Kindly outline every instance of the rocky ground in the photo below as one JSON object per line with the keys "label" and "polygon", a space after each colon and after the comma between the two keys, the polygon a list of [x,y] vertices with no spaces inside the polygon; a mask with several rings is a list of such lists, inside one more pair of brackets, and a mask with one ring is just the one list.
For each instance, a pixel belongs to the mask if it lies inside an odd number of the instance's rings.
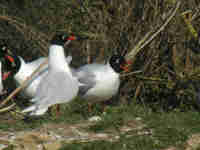
{"label": "rocky ground", "polygon": [[[77,124],[73,124],[59,123],[58,124],[50,123],[41,125],[41,127],[34,129],[29,129],[17,131],[6,131],[0,130],[0,150],[58,150],[64,145],[63,144],[76,142],[80,143],[105,140],[105,141],[109,141],[113,142],[118,141],[121,135],[125,135],[126,137],[137,136],[151,136],[154,134],[152,130],[147,129],[145,124],[142,123],[142,119],[139,117],[135,118],[135,120],[130,120],[127,124],[120,127],[118,131],[114,130],[106,130],[102,132],[93,132],[89,130],[88,131],[89,127],[93,126],[99,121],[101,121],[101,117],[95,116],[86,121]],[[197,149],[200,145],[200,134],[194,134],[184,143],[185,150],[192,150]],[[172,146],[164,150],[176,150],[180,148],[177,148]]]}
{"label": "rocky ground", "polygon": [[[141,135],[144,134],[152,134],[148,131],[146,131],[142,130],[145,125],[140,122],[140,118],[136,118],[136,120],[133,120],[129,122],[126,126],[122,126],[119,130],[119,132],[113,131],[109,131],[98,133],[91,132],[87,130],[89,126],[94,126],[97,121],[101,121],[101,118],[97,117],[92,117],[87,121],[77,124],[66,124],[62,123],[56,124],[43,124],[42,127],[36,129],[19,131],[0,131],[0,149],[5,150],[9,147],[16,147],[13,149],[20,150],[55,150],[60,149],[63,143],[82,142],[86,142],[98,140],[102,140],[115,141],[119,139],[120,134],[127,133],[130,131],[137,131],[136,133]],[[132,136],[128,134],[127,134],[126,136]]]}

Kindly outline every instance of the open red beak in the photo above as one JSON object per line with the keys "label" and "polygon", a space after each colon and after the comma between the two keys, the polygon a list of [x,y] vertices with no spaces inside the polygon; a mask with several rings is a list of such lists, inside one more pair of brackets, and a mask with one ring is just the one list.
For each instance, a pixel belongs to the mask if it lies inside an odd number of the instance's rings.
{"label": "open red beak", "polygon": [[66,43],[65,41],[64,47],[68,45],[71,41],[78,39],[77,38],[77,37],[73,35],[69,37],[68,36]]}
{"label": "open red beak", "polygon": [[8,55],[5,56],[12,64],[14,61],[13,57],[12,57]]}
{"label": "open red beak", "polygon": [[76,36],[73,35],[67,38],[69,39],[66,40],[73,41],[71,40],[76,40]]}
{"label": "open red beak", "polygon": [[128,60],[128,62],[127,60],[125,65],[120,65],[120,68],[124,70],[126,72],[130,71],[129,70],[129,66],[133,63],[132,62]]}

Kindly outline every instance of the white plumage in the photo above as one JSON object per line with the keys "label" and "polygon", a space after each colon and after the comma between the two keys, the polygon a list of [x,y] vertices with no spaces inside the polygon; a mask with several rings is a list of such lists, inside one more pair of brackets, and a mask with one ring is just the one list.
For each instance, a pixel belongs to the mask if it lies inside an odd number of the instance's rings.
{"label": "white plumage", "polygon": [[64,50],[63,46],[54,44],[50,46],[49,51],[48,74],[47,72],[47,74],[39,84],[38,88],[37,89],[35,98],[30,101],[36,101],[34,102],[36,103],[22,111],[25,112],[29,112],[31,111],[30,115],[42,115],[47,111],[48,107],[49,107],[55,104],[65,103],[70,101],[77,96],[78,90],[78,82],[76,78],[72,76],[72,74],[68,64],[65,59]]}
{"label": "white plumage", "polygon": [[85,84],[79,87],[79,95],[84,98],[91,102],[95,102],[108,100],[109,99],[118,92],[119,86],[120,84],[119,73],[115,72],[109,63],[105,64],[99,64],[93,63],[95,64],[88,64],[83,66],[76,70],[77,78],[78,78],[80,83]]}
{"label": "white plumage", "polygon": [[[39,65],[45,62],[47,58],[43,57],[36,60],[32,62],[28,63],[25,62],[22,58],[18,56],[20,60],[21,64],[20,67],[18,71],[14,76],[15,81],[18,87],[19,86],[26,80],[27,76],[28,78],[39,66]],[[45,65],[41,70],[41,71],[37,73],[33,76],[32,80],[29,81],[27,85],[23,90],[22,92],[21,92],[24,97],[29,98],[33,98],[36,94],[36,90],[40,82],[43,78],[43,77],[47,75],[48,71],[48,65]]]}
{"label": "white plumage", "polygon": [[[15,64],[13,67],[11,63],[10,66],[10,70],[7,71],[15,72],[17,72],[13,74],[13,77],[15,81],[17,86],[20,86],[38,67],[47,60],[47,57],[42,57],[31,62],[25,62],[23,58],[19,56],[8,56],[12,58],[13,58]],[[36,90],[41,80],[47,75],[48,71],[48,64],[44,66],[43,66],[39,72],[35,74],[31,80],[28,83],[21,93],[25,98],[34,98],[36,94]],[[72,59],[71,55],[66,58],[66,62],[70,64]],[[9,61],[11,60],[7,60],[5,61]]]}

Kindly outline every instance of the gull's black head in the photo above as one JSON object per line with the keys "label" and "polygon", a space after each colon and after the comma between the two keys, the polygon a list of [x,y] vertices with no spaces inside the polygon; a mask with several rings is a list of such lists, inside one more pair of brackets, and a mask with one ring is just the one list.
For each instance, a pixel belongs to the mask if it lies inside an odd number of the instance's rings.
{"label": "gull's black head", "polygon": [[13,77],[19,70],[21,65],[20,59],[17,56],[13,55],[10,49],[10,47],[8,47],[6,43],[1,42],[0,47],[0,60],[2,63],[2,69],[3,67],[2,75],[2,79],[5,80],[9,77]]}
{"label": "gull's black head", "polygon": [[54,35],[54,36],[51,41],[51,44],[54,45],[64,46],[68,44],[72,41],[77,39],[76,36],[72,35],[64,34],[58,34]]}
{"label": "gull's black head", "polygon": [[115,71],[115,72],[119,73],[125,70],[124,69],[124,68],[127,63],[124,57],[125,56],[123,56],[117,54],[113,55],[110,59],[109,62],[111,66]]}
{"label": "gull's black head", "polygon": [[113,54],[109,61],[109,62],[111,66],[114,70],[115,72],[119,73],[123,71],[127,72],[130,64],[131,64],[131,62],[126,60],[125,57],[126,56],[129,44],[129,41],[127,37],[127,32],[121,32],[119,38],[118,45],[114,55]]}
{"label": "gull's black head", "polygon": [[2,44],[0,44],[0,59],[2,62],[4,72],[3,73],[3,78],[5,78],[5,79],[9,76],[7,75],[11,76],[14,76],[19,70],[21,66],[21,62],[18,56],[15,55],[11,52],[10,47],[9,47],[4,43]]}
{"label": "gull's black head", "polygon": [[8,46],[6,46],[8,45],[4,43],[2,44],[1,42],[0,47],[0,59],[3,65],[3,68],[7,70],[6,71],[10,70],[9,71],[13,69],[13,65],[15,62],[14,63],[14,59],[10,54],[9,56],[10,51]]}
{"label": "gull's black head", "polygon": [[109,62],[111,66],[114,70],[115,72],[119,73],[124,71],[127,72],[128,70],[128,65],[132,64],[131,63],[131,62],[126,60],[125,58],[126,52],[124,52],[124,54],[117,53],[117,54],[112,55],[112,56],[109,61]]}

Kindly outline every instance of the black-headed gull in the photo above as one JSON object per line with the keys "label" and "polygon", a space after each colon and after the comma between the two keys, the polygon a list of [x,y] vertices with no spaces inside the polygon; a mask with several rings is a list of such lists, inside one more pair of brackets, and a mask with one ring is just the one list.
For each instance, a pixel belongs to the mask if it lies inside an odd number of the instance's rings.
{"label": "black-headed gull", "polygon": [[29,116],[30,115],[42,115],[47,111],[49,107],[55,104],[65,103],[69,102],[77,96],[79,87],[79,83],[76,77],[73,77],[69,66],[65,59],[64,48],[64,46],[70,42],[70,41],[75,40],[75,36],[59,35],[55,35],[51,42],[51,45],[49,49],[48,64],[48,71],[47,75],[43,78],[38,87],[36,91],[36,95],[34,99],[31,101],[35,101],[35,103],[31,106],[27,108],[22,111],[23,113],[30,112]]}
{"label": "black-headed gull", "polygon": [[119,88],[120,82],[120,74],[123,70],[127,71],[128,67],[127,65],[131,62],[127,62],[124,57],[125,53],[124,55],[122,55],[118,53],[113,55],[106,64],[99,64],[95,63],[89,64],[82,66],[75,71],[75,75],[78,79],[81,84],[82,84],[79,88],[79,96],[80,96],[86,99],[91,103],[95,102],[104,101],[108,100],[117,93]]}

